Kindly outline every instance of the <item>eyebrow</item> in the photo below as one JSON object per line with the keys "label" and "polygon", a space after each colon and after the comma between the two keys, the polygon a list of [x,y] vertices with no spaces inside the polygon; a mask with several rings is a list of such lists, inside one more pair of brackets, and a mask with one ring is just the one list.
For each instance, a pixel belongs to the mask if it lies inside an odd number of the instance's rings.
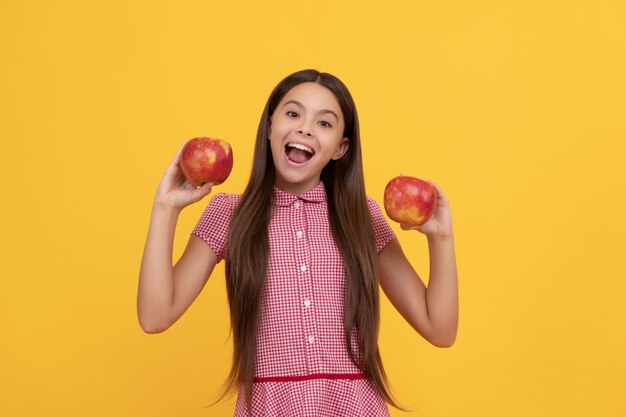
{"label": "eyebrow", "polygon": [[[329,109],[323,109],[318,112],[320,114],[332,114],[338,121],[339,119],[337,115],[334,111],[333,111]],[[282,106],[284,107],[288,104],[292,103],[303,109],[305,108],[304,105],[300,102],[296,100],[289,100]]]}

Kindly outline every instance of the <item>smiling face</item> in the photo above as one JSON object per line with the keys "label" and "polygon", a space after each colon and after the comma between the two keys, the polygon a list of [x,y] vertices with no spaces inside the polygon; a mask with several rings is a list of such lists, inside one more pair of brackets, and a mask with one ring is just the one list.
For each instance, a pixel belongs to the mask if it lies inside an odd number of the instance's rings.
{"label": "smiling face", "polygon": [[343,135],[345,126],[343,116],[337,99],[329,89],[313,82],[305,82],[294,87],[282,98],[271,117],[269,140],[276,172],[276,186],[284,191],[297,195],[307,192],[319,183],[322,170],[330,160],[340,159],[348,151],[349,141]]}

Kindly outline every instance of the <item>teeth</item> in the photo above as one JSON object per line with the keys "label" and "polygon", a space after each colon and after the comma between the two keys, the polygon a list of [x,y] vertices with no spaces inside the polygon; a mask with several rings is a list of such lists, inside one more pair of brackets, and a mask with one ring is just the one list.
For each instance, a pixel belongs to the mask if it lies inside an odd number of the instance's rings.
{"label": "teeth", "polygon": [[294,148],[296,148],[302,150],[311,154],[314,154],[314,151],[310,148],[304,145],[296,143],[289,143],[287,146]]}

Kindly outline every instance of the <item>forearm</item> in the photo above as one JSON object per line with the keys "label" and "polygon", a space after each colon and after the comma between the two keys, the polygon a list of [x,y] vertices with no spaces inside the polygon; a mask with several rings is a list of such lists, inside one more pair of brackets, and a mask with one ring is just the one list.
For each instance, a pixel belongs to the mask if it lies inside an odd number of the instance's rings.
{"label": "forearm", "polygon": [[426,292],[426,301],[429,319],[436,344],[443,346],[451,346],[456,338],[458,323],[458,283],[453,234],[445,237],[428,237],[428,242],[430,258],[430,273],[428,285]]}
{"label": "forearm", "polygon": [[155,204],[153,205],[148,234],[143,254],[140,272],[137,303],[138,318],[141,326],[145,331],[152,331],[163,330],[168,320],[167,316],[172,307],[174,290],[172,259],[173,245],[175,230],[180,210],[169,208]]}

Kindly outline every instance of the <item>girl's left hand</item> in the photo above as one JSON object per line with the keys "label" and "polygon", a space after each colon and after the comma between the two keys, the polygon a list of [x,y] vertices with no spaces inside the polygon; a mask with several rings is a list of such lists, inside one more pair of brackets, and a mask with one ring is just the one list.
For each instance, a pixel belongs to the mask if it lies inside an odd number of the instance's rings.
{"label": "girl's left hand", "polygon": [[401,225],[402,230],[417,230],[425,234],[429,237],[448,237],[452,236],[452,225],[451,214],[448,200],[438,185],[431,181],[427,181],[434,187],[437,192],[437,196],[436,207],[430,219],[425,223],[420,226]]}

